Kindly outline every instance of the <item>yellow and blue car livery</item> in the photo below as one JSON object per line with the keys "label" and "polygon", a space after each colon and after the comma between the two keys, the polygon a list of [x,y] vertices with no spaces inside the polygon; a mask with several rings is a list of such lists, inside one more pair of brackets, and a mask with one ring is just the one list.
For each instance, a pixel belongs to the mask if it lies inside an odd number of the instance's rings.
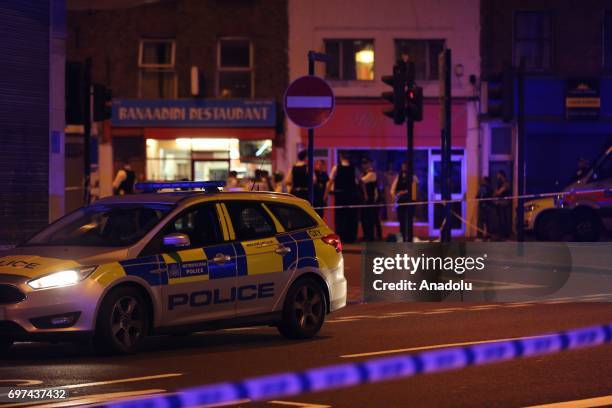
{"label": "yellow and blue car livery", "polygon": [[[320,330],[325,314],[345,306],[347,289],[340,240],[305,201],[287,194],[260,192],[221,192],[208,183],[204,192],[196,190],[160,192],[152,191],[128,196],[105,198],[64,217],[46,228],[27,242],[0,257],[0,345],[10,346],[14,341],[92,336],[101,347],[116,352],[132,352],[138,348],[146,334],[265,324],[277,326],[282,334],[291,338],[310,337]],[[198,183],[182,183],[192,187]]]}

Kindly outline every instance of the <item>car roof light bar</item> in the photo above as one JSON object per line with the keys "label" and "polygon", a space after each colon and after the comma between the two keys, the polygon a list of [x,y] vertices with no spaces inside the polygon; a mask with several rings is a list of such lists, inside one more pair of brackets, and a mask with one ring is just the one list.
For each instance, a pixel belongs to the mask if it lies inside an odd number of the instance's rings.
{"label": "car roof light bar", "polygon": [[225,181],[180,181],[178,182],[146,182],[136,183],[135,189],[145,192],[155,192],[159,190],[166,189],[193,190],[198,189],[202,189],[206,192],[219,192],[219,188],[225,187]]}

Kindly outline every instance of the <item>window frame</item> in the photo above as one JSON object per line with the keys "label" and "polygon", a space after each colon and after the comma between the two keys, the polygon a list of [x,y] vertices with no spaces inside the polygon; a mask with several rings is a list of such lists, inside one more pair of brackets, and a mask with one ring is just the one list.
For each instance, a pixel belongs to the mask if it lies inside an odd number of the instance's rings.
{"label": "window frame", "polygon": [[[447,38],[394,38],[394,55],[397,60],[399,51],[399,46],[400,42],[405,41],[418,41],[426,43],[425,70],[428,76],[431,72],[431,54],[430,43],[435,42],[442,41],[442,50],[445,50],[447,47]],[[430,81],[432,82],[439,81],[439,70],[437,70],[435,79],[430,77],[424,78],[419,78],[415,76],[415,80],[424,81]]]}
{"label": "window frame", "polygon": [[[176,40],[168,38],[141,38],[139,43],[138,62],[138,68],[143,69],[157,69],[161,70],[168,69],[175,70],[176,54]],[[169,43],[171,46],[171,62],[168,64],[145,64],[142,59],[144,52],[144,44],[148,42],[149,43]]]}
{"label": "window frame", "polygon": [[[331,42],[333,41],[339,43],[338,68],[339,77],[337,78],[329,77],[326,70],[325,73],[325,79],[329,81],[342,82],[348,82],[371,83],[376,80],[376,42],[375,38],[335,38],[323,38],[324,53],[327,47],[327,42]],[[374,55],[374,59],[372,66],[373,75],[372,79],[358,79],[355,71],[355,78],[344,78],[343,70],[344,50],[344,42],[349,41],[355,42],[356,41],[371,42]]]}
{"label": "window frame", "polygon": [[[525,9],[521,10],[514,10],[513,14],[512,29],[512,66],[515,68],[519,68],[520,62],[516,62],[517,52],[517,42],[537,42],[541,44],[547,40],[549,47],[549,51],[548,66],[537,68],[524,66],[524,70],[528,72],[537,73],[546,73],[553,70],[554,60],[554,18],[552,10],[548,9]],[[541,38],[517,38],[517,17],[520,15],[527,15],[530,14],[535,14],[546,15],[549,19],[550,30],[548,39]]]}
{"label": "window frame", "polygon": [[[255,92],[255,79],[254,48],[253,41],[248,37],[221,37],[217,39],[215,86],[215,94],[217,98],[223,98],[220,94],[220,74],[223,72],[250,72],[250,94],[247,98],[254,98]],[[249,68],[241,67],[221,67],[221,50],[223,41],[248,41],[249,45]],[[231,99],[237,98],[241,97],[232,97]]]}
{"label": "window frame", "polygon": [[[262,204],[265,202],[261,201],[247,200],[239,199],[234,200],[224,200],[219,202],[224,205],[227,210],[228,222],[230,222],[232,227],[234,231],[235,239],[231,241],[240,242],[245,242],[252,241],[274,237],[282,232],[277,230],[276,225],[273,218],[266,210]],[[255,237],[247,237],[249,238],[240,237],[231,213],[230,207],[231,203],[250,204],[257,206],[260,210],[267,222],[271,225],[272,229],[272,233],[268,235],[263,235]]]}

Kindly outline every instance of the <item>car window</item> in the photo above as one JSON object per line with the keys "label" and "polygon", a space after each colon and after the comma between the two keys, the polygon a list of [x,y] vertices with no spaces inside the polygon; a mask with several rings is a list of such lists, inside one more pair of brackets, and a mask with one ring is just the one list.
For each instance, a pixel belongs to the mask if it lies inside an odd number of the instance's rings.
{"label": "car window", "polygon": [[210,204],[198,205],[183,211],[176,217],[169,221],[151,241],[143,251],[142,255],[149,255],[163,252],[167,250],[163,246],[163,237],[173,233],[181,233],[187,235],[190,240],[190,248],[198,248],[218,243],[223,240],[220,230],[218,217],[214,206]]}
{"label": "car window", "polygon": [[292,231],[300,229],[309,228],[317,225],[317,222],[308,214],[302,209],[294,205],[274,203],[267,202],[265,204],[279,221],[286,231]]}
{"label": "car window", "polygon": [[36,245],[59,245],[117,247],[128,246],[136,242],[145,235],[171,210],[172,206],[141,204],[94,204],[71,213],[52,224],[37,234],[23,245],[29,246]]}
{"label": "car window", "polygon": [[276,233],[273,223],[270,217],[263,208],[260,203],[256,202],[238,201],[229,201],[225,203],[232,222],[237,240],[249,240],[267,237]]}

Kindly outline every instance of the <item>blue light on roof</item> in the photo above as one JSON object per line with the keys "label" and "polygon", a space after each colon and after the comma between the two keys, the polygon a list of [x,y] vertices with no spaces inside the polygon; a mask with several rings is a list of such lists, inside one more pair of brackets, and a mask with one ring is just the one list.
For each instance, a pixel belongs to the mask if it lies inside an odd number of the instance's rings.
{"label": "blue light on roof", "polygon": [[144,182],[135,184],[135,189],[144,191],[145,192],[152,192],[163,189],[179,189],[184,190],[203,189],[206,191],[215,192],[220,188],[225,186],[225,181],[181,181],[177,182]]}

